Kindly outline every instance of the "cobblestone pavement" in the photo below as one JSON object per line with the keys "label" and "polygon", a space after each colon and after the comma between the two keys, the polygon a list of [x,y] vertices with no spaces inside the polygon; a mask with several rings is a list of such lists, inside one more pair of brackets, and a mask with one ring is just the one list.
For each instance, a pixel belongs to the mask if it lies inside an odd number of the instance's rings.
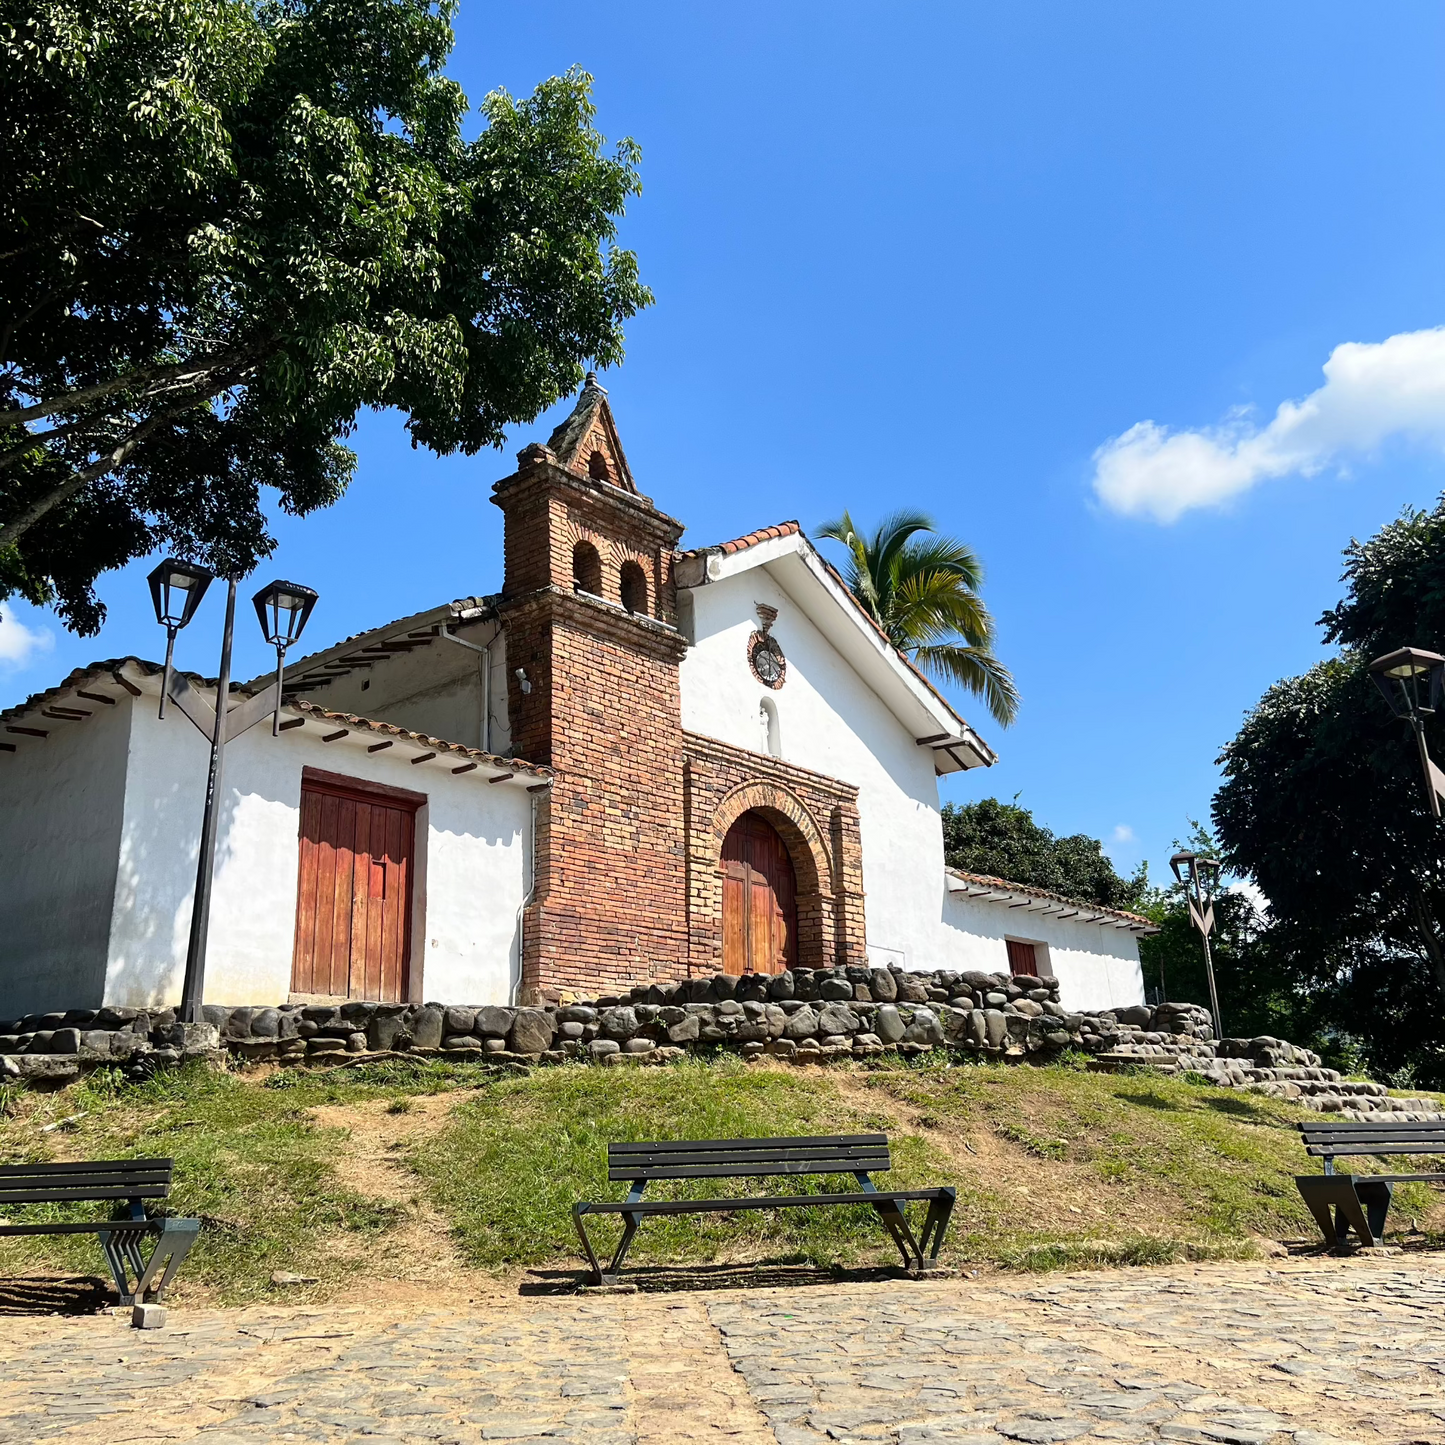
{"label": "cobblestone pavement", "polygon": [[975,1280],[818,1285],[709,1293],[515,1297],[454,1312],[325,1307],[307,1310],[175,1311],[167,1330],[138,1333],[117,1317],[0,1319],[0,1443],[197,1441],[201,1445],[323,1442],[327,1445],[418,1445],[529,1440],[604,1445],[693,1440],[745,1445],[1051,1445],[1070,1440],[1236,1445],[1330,1445],[1332,1441],[1445,1441],[1445,1264],[1361,1259]]}

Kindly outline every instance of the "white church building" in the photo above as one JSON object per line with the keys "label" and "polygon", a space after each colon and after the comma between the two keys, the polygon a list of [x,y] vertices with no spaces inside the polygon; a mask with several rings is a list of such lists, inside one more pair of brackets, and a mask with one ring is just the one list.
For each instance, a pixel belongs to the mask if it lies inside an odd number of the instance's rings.
{"label": "white church building", "polygon": [[[565,998],[710,972],[859,965],[1057,976],[1066,1008],[1099,1011],[1143,1002],[1137,938],[1153,929],[1144,917],[945,867],[937,778],[995,762],[993,750],[877,628],[794,522],[716,546],[678,551],[683,526],[637,491],[603,390],[590,378],[571,417],[493,490],[506,518],[502,591],[442,604],[337,643],[287,666],[281,730],[253,726],[228,746],[221,791],[205,997],[227,1005],[273,1005],[294,997],[493,1003]],[[0,715],[0,1017],[50,1009],[175,1003],[184,973],[209,744],[173,701],[160,718],[161,667],[125,657],[85,668]],[[265,679],[231,690],[232,709],[264,689]],[[214,705],[216,689],[193,677],[189,684]]]}

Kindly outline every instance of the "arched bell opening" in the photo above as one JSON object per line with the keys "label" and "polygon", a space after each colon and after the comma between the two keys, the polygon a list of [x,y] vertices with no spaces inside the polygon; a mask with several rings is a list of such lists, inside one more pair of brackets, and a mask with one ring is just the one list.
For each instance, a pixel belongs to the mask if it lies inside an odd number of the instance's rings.
{"label": "arched bell opening", "polygon": [[573,548],[573,574],[575,590],[598,596],[602,595],[602,572],[600,555],[593,543],[580,539]]}

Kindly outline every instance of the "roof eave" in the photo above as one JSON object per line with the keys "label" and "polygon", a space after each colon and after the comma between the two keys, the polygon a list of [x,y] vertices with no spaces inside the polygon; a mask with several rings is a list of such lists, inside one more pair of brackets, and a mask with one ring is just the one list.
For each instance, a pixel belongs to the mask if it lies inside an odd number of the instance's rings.
{"label": "roof eave", "polygon": [[691,590],[762,566],[883,700],[920,743],[933,749],[936,772],[941,775],[994,764],[998,756],[920,672],[909,663],[862,611],[844,583],[800,531],[787,532],[729,552],[722,548],[703,549],[683,555],[674,576],[680,590]]}

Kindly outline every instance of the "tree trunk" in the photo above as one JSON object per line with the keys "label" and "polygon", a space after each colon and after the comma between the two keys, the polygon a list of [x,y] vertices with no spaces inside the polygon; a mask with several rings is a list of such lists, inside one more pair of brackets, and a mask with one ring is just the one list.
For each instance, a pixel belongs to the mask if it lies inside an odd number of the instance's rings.
{"label": "tree trunk", "polygon": [[1431,972],[1441,996],[1445,998],[1445,947],[1435,927],[1431,912],[1423,894],[1413,890],[1410,894],[1410,904],[1416,928],[1424,945],[1425,953]]}

